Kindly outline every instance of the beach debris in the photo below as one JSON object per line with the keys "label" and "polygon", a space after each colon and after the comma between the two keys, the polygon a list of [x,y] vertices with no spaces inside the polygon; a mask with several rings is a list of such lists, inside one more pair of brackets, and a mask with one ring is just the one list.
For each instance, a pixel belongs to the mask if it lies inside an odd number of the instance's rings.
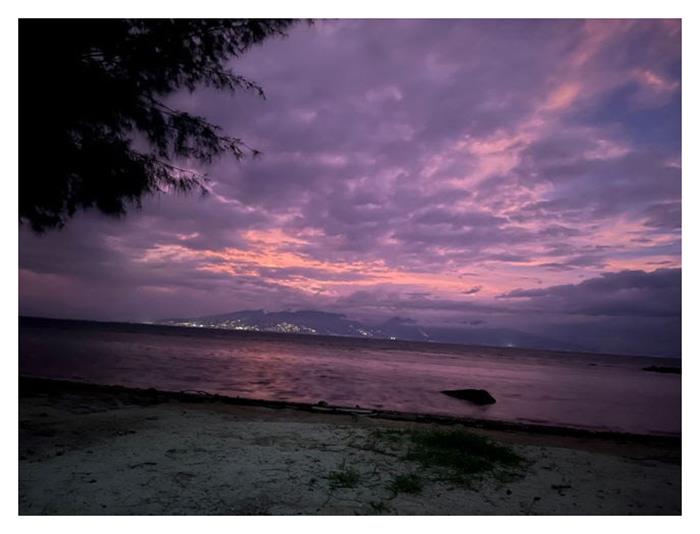
{"label": "beach debris", "polygon": [[457,390],[444,390],[440,393],[459,399],[468,401],[478,405],[483,405],[494,404],[496,401],[494,397],[487,391],[483,389],[461,389]]}

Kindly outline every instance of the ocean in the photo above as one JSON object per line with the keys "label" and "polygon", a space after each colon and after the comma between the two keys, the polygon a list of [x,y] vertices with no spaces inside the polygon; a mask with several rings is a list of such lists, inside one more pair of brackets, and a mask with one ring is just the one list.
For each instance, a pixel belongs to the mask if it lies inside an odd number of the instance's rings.
{"label": "ocean", "polygon": [[[19,318],[19,371],[21,375],[175,391],[192,390],[258,399],[308,402],[402,411],[645,434],[678,435],[681,431],[681,375],[643,371],[644,366],[680,366],[680,360],[672,359],[541,351],[529,349],[479,347],[398,341],[260,333],[135,324]],[[476,406],[440,393],[444,389],[480,388],[488,390],[498,402],[488,406]]]}

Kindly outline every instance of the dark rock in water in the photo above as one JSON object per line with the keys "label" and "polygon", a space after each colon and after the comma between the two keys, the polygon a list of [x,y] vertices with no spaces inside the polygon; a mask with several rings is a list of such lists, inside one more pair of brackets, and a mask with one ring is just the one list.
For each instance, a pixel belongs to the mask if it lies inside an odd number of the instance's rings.
{"label": "dark rock in water", "polygon": [[681,374],[681,367],[659,366],[649,366],[642,369],[642,370],[651,372],[666,373]]}
{"label": "dark rock in water", "polygon": [[478,405],[494,404],[496,401],[492,395],[488,391],[481,389],[462,389],[458,390],[445,390],[441,392],[444,394],[459,399],[468,401]]}

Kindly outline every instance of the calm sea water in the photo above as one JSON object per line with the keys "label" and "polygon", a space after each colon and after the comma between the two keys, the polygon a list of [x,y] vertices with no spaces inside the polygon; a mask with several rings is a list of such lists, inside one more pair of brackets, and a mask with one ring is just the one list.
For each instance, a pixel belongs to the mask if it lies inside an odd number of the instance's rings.
{"label": "calm sea water", "polygon": [[[524,349],[504,349],[356,339],[248,333],[143,325],[42,320],[21,318],[19,333],[20,350],[19,363],[20,374],[177,391],[194,390],[260,399],[316,402],[373,408],[653,434],[679,434],[681,429],[681,376],[642,371],[647,365],[678,365],[680,361],[653,358],[549,352]],[[441,389],[486,388],[498,401],[492,406],[480,407],[440,394]]]}

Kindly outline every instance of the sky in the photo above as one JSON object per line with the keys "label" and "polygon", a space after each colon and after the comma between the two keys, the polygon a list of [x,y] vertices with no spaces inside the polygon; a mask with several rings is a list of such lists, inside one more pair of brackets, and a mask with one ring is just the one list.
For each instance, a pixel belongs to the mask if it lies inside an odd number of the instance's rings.
{"label": "sky", "polygon": [[166,317],[190,317],[248,309],[285,310],[312,309],[339,312],[369,322],[400,316],[423,324],[459,328],[510,328],[573,341],[584,339],[596,350],[680,355],[681,273],[681,26],[678,20],[348,20],[296,25],[286,37],[266,41],[232,64],[234,70],[260,83],[268,98],[242,93],[231,95],[204,89],[172,95],[170,105],[204,116],[263,153],[240,162],[224,157],[208,167],[179,162],[207,174],[209,194],[152,196],[121,220],[81,211],[64,229],[39,236],[20,226],[20,315],[148,322]]}

